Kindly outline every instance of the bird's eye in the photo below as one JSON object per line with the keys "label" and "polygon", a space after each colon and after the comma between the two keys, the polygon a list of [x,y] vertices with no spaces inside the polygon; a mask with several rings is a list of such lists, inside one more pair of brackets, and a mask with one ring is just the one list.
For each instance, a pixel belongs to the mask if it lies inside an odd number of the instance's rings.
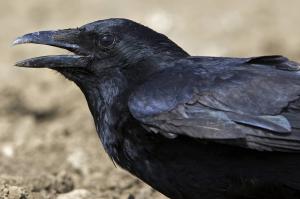
{"label": "bird's eye", "polygon": [[107,48],[111,47],[114,43],[115,41],[115,37],[113,35],[109,34],[105,34],[101,36],[99,40],[99,43],[102,47]]}

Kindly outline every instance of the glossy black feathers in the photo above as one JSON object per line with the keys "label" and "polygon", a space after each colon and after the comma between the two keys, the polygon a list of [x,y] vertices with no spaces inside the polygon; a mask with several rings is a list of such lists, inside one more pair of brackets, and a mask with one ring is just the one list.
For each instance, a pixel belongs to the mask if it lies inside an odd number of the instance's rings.
{"label": "glossy black feathers", "polygon": [[[299,64],[282,56],[269,56],[246,58],[190,56],[181,48],[165,36],[135,22],[125,19],[109,19],[91,23],[76,29],[67,29],[63,31],[47,31],[47,37],[38,38],[38,33],[29,34],[17,39],[15,44],[28,43],[54,44],[63,48],[68,48],[77,55],[71,57],[59,56],[59,67],[55,67],[57,56],[35,58],[23,61],[18,64],[27,67],[41,66],[51,68],[60,72],[69,79],[77,84],[85,96],[94,119],[97,131],[104,148],[113,161],[154,188],[172,199],[269,199],[280,198],[297,199],[300,194],[300,73]],[[106,35],[110,35],[112,43],[104,48],[100,41]]]}

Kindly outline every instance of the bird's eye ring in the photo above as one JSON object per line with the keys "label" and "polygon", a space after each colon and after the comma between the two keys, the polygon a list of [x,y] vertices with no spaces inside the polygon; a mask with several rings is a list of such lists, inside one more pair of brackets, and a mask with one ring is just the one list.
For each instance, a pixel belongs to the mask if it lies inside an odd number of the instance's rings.
{"label": "bird's eye ring", "polygon": [[115,37],[113,35],[109,34],[103,34],[99,39],[99,43],[102,47],[107,48],[108,48],[112,47],[115,42]]}

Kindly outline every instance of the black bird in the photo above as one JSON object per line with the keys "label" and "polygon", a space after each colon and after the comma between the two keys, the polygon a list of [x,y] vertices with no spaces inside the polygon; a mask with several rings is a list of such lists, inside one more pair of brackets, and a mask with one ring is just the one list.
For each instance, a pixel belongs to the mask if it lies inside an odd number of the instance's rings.
{"label": "black bird", "polygon": [[14,44],[32,43],[48,45],[66,49],[74,53],[73,55],[46,56],[28,59],[15,64],[20,67],[49,68],[58,71],[71,81],[75,82],[84,94],[94,119],[97,131],[104,148],[113,161],[168,197],[176,199],[264,198],[300,198],[300,68],[299,64],[282,56],[269,56],[244,58],[191,56],[167,37],[135,22],[125,19],[108,19],[94,22],[78,28],[30,33],[16,39]]}

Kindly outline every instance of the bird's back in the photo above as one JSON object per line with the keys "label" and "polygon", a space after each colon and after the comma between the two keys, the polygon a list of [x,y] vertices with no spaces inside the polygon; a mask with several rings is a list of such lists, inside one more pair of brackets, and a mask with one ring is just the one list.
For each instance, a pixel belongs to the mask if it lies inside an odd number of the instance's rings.
{"label": "bird's back", "polygon": [[[139,164],[133,164],[132,172],[163,193],[172,198],[295,198],[299,198],[300,182],[300,172],[298,168],[300,164],[300,158],[299,154],[300,144],[299,124],[300,120],[300,108],[299,103],[300,81],[297,64],[279,56],[248,58],[237,58],[193,57],[185,58],[176,62],[178,67],[167,69],[153,76],[153,81],[145,82],[129,101],[129,106],[133,116],[142,122],[142,127],[137,134],[151,135],[150,144],[147,137],[140,140],[148,140],[147,143],[132,143],[133,148],[128,151],[138,149],[142,157],[148,157],[137,160]],[[202,122],[208,112],[210,117],[214,111],[213,117],[219,117],[216,121]],[[224,137],[237,127],[231,129],[230,125],[237,125],[238,133],[230,137]],[[213,94],[218,98],[208,101],[202,96]],[[210,137],[216,131],[220,131],[220,136]],[[245,138],[239,132],[247,132]],[[221,122],[219,126],[213,122]],[[228,118],[232,120],[225,124]],[[248,139],[245,146],[244,139]],[[216,111],[223,110],[222,114]],[[203,123],[206,127],[202,128]],[[205,130],[207,134],[203,134]]]}

